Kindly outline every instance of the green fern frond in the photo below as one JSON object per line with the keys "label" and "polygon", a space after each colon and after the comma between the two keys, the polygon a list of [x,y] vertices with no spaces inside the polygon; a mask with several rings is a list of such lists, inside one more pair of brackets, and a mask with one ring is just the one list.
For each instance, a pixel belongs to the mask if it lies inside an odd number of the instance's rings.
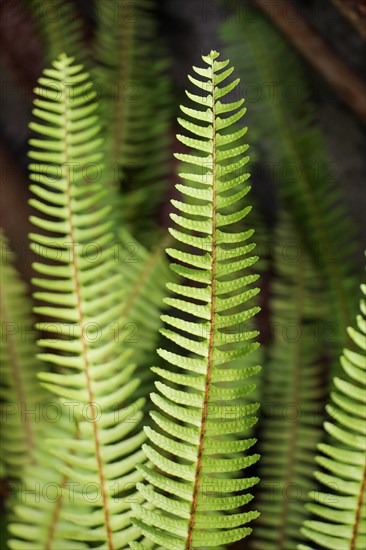
{"label": "green fern frond", "polygon": [[257,11],[248,10],[244,18],[230,18],[222,26],[222,37],[227,45],[227,51],[241,74],[244,88],[255,85],[256,96],[252,103],[250,114],[255,130],[251,136],[265,152],[272,171],[270,175],[277,182],[285,204],[292,217],[295,226],[309,248],[314,260],[322,269],[329,283],[330,302],[333,306],[332,314],[338,325],[339,341],[344,338],[346,327],[352,322],[353,299],[354,293],[353,230],[344,207],[340,190],[333,185],[333,175],[330,171],[331,162],[327,157],[323,136],[315,121],[314,110],[308,99],[310,95],[299,64],[299,60],[276,29]]}
{"label": "green fern frond", "polygon": [[294,549],[303,538],[300,531],[303,521],[308,515],[304,507],[309,491],[315,486],[312,463],[314,459],[317,445],[321,438],[321,404],[325,399],[326,387],[323,371],[325,367],[320,360],[323,352],[320,339],[316,336],[326,316],[323,294],[324,290],[319,283],[319,274],[299,243],[294,237],[293,227],[288,218],[282,214],[275,236],[274,262],[275,274],[272,285],[271,311],[274,340],[269,350],[269,363],[263,374],[262,415],[259,422],[260,438],[259,450],[261,457],[258,474],[263,481],[259,486],[258,507],[260,514],[251,542],[253,548],[260,550],[273,550]]}
{"label": "green fern frond", "polygon": [[70,55],[77,56],[78,60],[85,62],[87,57],[86,50],[83,44],[83,35],[81,18],[76,15],[77,8],[73,2],[61,0],[30,0],[29,8],[31,13],[32,19],[41,36],[43,48],[42,52],[45,56],[45,62],[50,63],[65,51]]}
{"label": "green fern frond", "polygon": [[2,230],[0,236],[0,264],[1,328],[0,356],[1,372],[1,381],[0,390],[2,415],[1,428],[2,461],[5,467],[5,473],[8,477],[18,479],[22,477],[25,466],[34,459],[33,455],[36,442],[42,432],[45,424],[41,413],[43,404],[47,402],[47,393],[41,388],[37,378],[37,373],[39,369],[39,362],[36,357],[37,350],[32,320],[32,305],[27,293],[26,285],[22,282],[13,264],[13,256]]}
{"label": "green fern frond", "polygon": [[[334,378],[335,389],[331,396],[332,401],[326,409],[331,419],[324,424],[325,429],[330,439],[318,446],[320,453],[316,459],[318,464],[323,469],[315,474],[316,479],[325,487],[324,491],[313,491],[310,495],[313,501],[307,508],[319,519],[306,521],[302,530],[305,537],[316,547],[341,550],[361,550],[366,544],[366,373],[366,302],[364,297],[361,301],[361,313],[357,317],[357,329],[349,328],[348,333],[358,351],[345,349],[341,358],[341,362],[346,378]],[[298,550],[310,550],[313,546],[301,545]],[[362,285],[362,293],[366,298],[366,285]]]}
{"label": "green fern frond", "polygon": [[95,71],[96,79],[101,95],[102,117],[106,141],[107,184],[121,188],[123,196],[119,204],[120,212],[124,225],[144,244],[150,245],[154,234],[151,229],[157,214],[158,206],[162,203],[168,184],[170,150],[170,139],[169,135],[171,108],[172,104],[169,79],[166,73],[168,66],[167,57],[161,44],[154,18],[154,1],[142,0],[106,2],[99,0],[97,7],[99,26],[97,35],[96,58],[99,64]]}
{"label": "green fern frond", "polygon": [[143,535],[164,549],[189,549],[201,547],[219,547],[244,538],[252,531],[247,524],[258,515],[253,511],[239,511],[253,498],[245,491],[259,481],[253,477],[242,477],[241,472],[258,461],[258,455],[245,453],[255,444],[255,439],[245,439],[245,433],[256,421],[255,413],[259,405],[246,401],[255,386],[247,381],[260,370],[258,366],[232,368],[232,361],[245,357],[259,346],[252,341],[257,335],[257,331],[250,331],[245,323],[252,318],[259,308],[247,306],[257,293],[250,285],[258,279],[247,271],[258,259],[251,254],[255,246],[250,240],[253,232],[247,227],[246,216],[251,208],[247,205],[242,207],[241,200],[249,190],[245,168],[248,158],[244,154],[247,148],[238,141],[243,133],[232,133],[232,124],[244,114],[243,100],[233,104],[223,103],[222,99],[239,81],[226,81],[233,69],[228,67],[228,61],[218,61],[219,53],[213,52],[203,58],[206,68],[193,68],[198,77],[189,77],[199,93],[187,93],[193,108],[181,107],[186,117],[178,121],[193,136],[179,135],[178,139],[194,150],[195,154],[176,154],[177,158],[190,167],[180,174],[184,183],[177,185],[185,200],[171,202],[178,211],[170,216],[177,226],[170,233],[183,246],[168,249],[169,255],[178,262],[171,265],[173,271],[187,279],[184,284],[169,284],[168,288],[177,296],[165,301],[178,312],[162,316],[168,328],[162,330],[163,335],[176,346],[177,352],[160,349],[159,354],[166,362],[166,367],[153,369],[161,380],[156,382],[157,392],[150,396],[157,409],[152,412],[155,428],[145,428],[151,444],[143,447],[152,467],[140,466],[147,483],[139,485],[140,494],[147,501],[147,505],[135,505],[136,523]]}
{"label": "green fern frond", "polygon": [[55,372],[42,373],[40,377],[46,387],[65,402],[75,404],[74,411],[80,434],[79,440],[68,438],[53,442],[53,449],[64,462],[58,470],[76,484],[75,500],[83,500],[83,493],[88,484],[98,488],[95,498],[85,502],[88,512],[80,517],[74,513],[69,519],[77,525],[78,539],[99,544],[104,548],[122,549],[139,534],[130,523],[129,499],[133,496],[135,483],[141,477],[134,467],[145,460],[141,448],[145,435],[138,430],[143,400],[133,401],[133,393],[140,383],[133,375],[135,368],[131,361],[131,352],[120,337],[125,323],[123,318],[124,296],[123,281],[114,257],[115,244],[111,207],[106,204],[106,191],[103,187],[101,141],[94,91],[83,68],[65,55],[61,55],[51,69],[46,69],[37,89],[34,114],[41,121],[30,125],[42,138],[32,139],[30,156],[35,162],[30,165],[33,197],[30,204],[39,212],[30,218],[34,226],[48,232],[31,234],[32,248],[41,258],[33,267],[40,275],[32,282],[41,289],[33,297],[44,304],[34,310],[49,319],[39,325],[47,336],[38,343],[45,351],[39,356],[55,367]]}

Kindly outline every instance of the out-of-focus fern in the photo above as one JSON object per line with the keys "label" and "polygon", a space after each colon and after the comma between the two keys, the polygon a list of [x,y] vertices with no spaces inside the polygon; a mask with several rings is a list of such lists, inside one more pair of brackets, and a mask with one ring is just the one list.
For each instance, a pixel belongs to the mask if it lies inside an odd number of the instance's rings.
{"label": "out-of-focus fern", "polygon": [[[99,64],[95,71],[101,97],[102,117],[106,141],[107,180],[111,186],[121,186],[123,197],[120,203],[121,215],[123,221],[143,244],[151,244],[157,233],[151,230],[157,215],[157,207],[163,202],[169,170],[169,122],[171,110],[170,84],[167,75],[167,57],[163,50],[154,19],[154,2],[147,0],[140,0],[107,2],[99,0],[97,7],[99,26],[97,34],[96,57]],[[154,42],[154,49],[150,46]]]}
{"label": "out-of-focus fern", "polygon": [[256,462],[259,455],[244,453],[255,443],[255,439],[245,439],[245,431],[256,423],[255,413],[258,405],[246,402],[246,397],[255,388],[246,381],[260,369],[256,365],[231,369],[232,362],[251,353],[259,345],[251,341],[258,333],[247,329],[245,323],[258,311],[257,307],[248,307],[248,301],[257,294],[257,289],[249,287],[258,277],[247,272],[257,259],[250,254],[256,245],[249,241],[253,231],[244,229],[249,208],[239,202],[249,192],[248,175],[244,170],[248,157],[243,156],[248,147],[239,142],[246,130],[230,133],[231,126],[244,115],[243,100],[233,104],[220,102],[222,98],[237,86],[239,80],[227,81],[233,70],[228,67],[228,61],[218,61],[219,53],[213,52],[203,57],[206,68],[194,68],[195,73],[203,78],[189,77],[199,93],[186,93],[193,103],[192,107],[180,107],[187,118],[179,119],[180,123],[193,137],[179,134],[178,139],[196,153],[175,155],[184,163],[198,167],[200,171],[189,169],[181,173],[182,183],[176,187],[184,196],[184,201],[172,201],[179,213],[171,215],[178,228],[170,229],[173,236],[184,248],[168,250],[169,255],[179,263],[172,263],[172,270],[193,283],[167,285],[178,297],[165,300],[178,312],[173,315],[163,315],[163,319],[169,327],[161,332],[181,350],[176,353],[160,349],[159,353],[166,362],[166,368],[155,368],[154,372],[163,380],[156,382],[157,393],[150,395],[157,409],[151,413],[156,427],[146,429],[151,444],[143,447],[152,466],[142,468],[147,483],[138,486],[148,505],[135,505],[136,524],[147,538],[165,549],[189,549],[201,547],[219,547],[241,539],[252,531],[246,524],[258,515],[253,511],[239,511],[253,498],[245,491],[257,482],[257,478],[241,476],[240,472]]}
{"label": "out-of-focus fern", "polygon": [[1,377],[0,394],[2,402],[1,435],[2,457],[5,467],[5,474],[11,478],[18,479],[22,477],[24,468],[34,458],[33,453],[36,442],[44,427],[42,408],[47,399],[47,393],[40,386],[37,376],[40,363],[36,357],[37,350],[32,320],[32,308],[30,300],[27,295],[26,285],[22,282],[13,264],[12,254],[5,236],[0,232],[1,298],[1,340],[0,345]]}
{"label": "out-of-focus fern", "polygon": [[163,246],[158,246],[150,252],[122,228],[119,232],[121,245],[119,262],[122,270],[126,295],[122,314],[127,321],[125,328],[125,341],[134,351],[134,359],[138,366],[137,375],[142,381],[141,387],[142,395],[147,396],[153,388],[149,385],[152,379],[151,362],[155,360],[156,352],[159,336],[159,331],[162,325],[161,316],[162,309],[167,309],[163,301],[166,294],[166,284],[171,278],[165,251]]}
{"label": "out-of-focus fern", "polygon": [[42,51],[44,55],[45,63],[50,63],[60,55],[66,51],[69,55],[76,56],[79,61],[86,62],[86,50],[83,44],[82,22],[80,17],[76,16],[77,9],[75,3],[63,0],[30,0],[29,7],[33,21],[42,39]]}
{"label": "out-of-focus fern", "polygon": [[[74,65],[71,58],[61,55],[51,69],[46,69],[37,87],[34,114],[41,121],[30,125],[42,137],[31,140],[31,157],[35,162],[30,165],[33,195],[31,204],[39,214],[30,218],[34,225],[49,234],[31,233],[32,248],[43,259],[33,265],[39,276],[32,282],[42,290],[35,293],[35,299],[46,304],[36,308],[37,313],[52,320],[40,323],[40,328],[50,334],[38,344],[46,351],[39,356],[61,371],[41,373],[40,377],[46,387],[65,401],[75,403],[75,418],[78,424],[79,438],[64,438],[50,443],[51,450],[64,462],[58,466],[59,471],[76,485],[74,493],[76,501],[83,500],[89,510],[84,514],[72,513],[69,518],[75,525],[75,531],[68,530],[70,538],[100,544],[102,548],[116,549],[123,548],[139,534],[130,523],[130,498],[140,474],[135,471],[135,465],[144,461],[141,445],[145,436],[137,430],[144,400],[134,401],[133,394],[140,382],[133,376],[134,368],[130,351],[119,336],[124,326],[123,316],[124,294],[121,273],[109,251],[115,247],[111,209],[106,203],[101,177],[95,177],[102,169],[100,129],[96,115],[95,93],[80,65]],[[83,498],[85,486],[95,487],[92,499]]]}
{"label": "out-of-focus fern", "polygon": [[73,502],[71,487],[66,497],[62,497],[62,489],[67,483],[67,478],[58,472],[55,467],[57,459],[45,449],[45,440],[58,434],[63,438],[75,432],[75,426],[65,419],[61,420],[61,406],[53,403],[48,393],[39,383],[37,376],[41,363],[37,358],[37,349],[32,317],[32,306],[25,287],[13,265],[12,255],[5,238],[1,232],[1,311],[2,315],[1,362],[1,396],[4,401],[1,428],[2,458],[6,464],[5,472],[11,481],[10,503],[11,507],[8,548],[15,550],[23,550],[60,548],[76,550],[87,547],[84,543],[64,540],[63,532],[73,527],[71,522],[59,517],[63,514],[78,511],[79,503]]}
{"label": "out-of-focus fern", "polygon": [[[334,383],[335,389],[331,396],[332,400],[327,409],[330,419],[323,425],[329,437],[326,443],[319,444],[320,455],[316,458],[318,465],[323,469],[315,474],[316,479],[325,487],[325,491],[312,491],[311,496],[313,502],[307,507],[318,519],[305,521],[302,532],[311,543],[298,546],[300,550],[308,550],[320,547],[333,550],[362,550],[366,544],[366,326],[365,322],[366,312],[366,302],[364,297],[361,302],[361,313],[357,318],[357,329],[349,328],[348,332],[351,339],[357,348],[357,351],[345,349],[341,358],[341,362],[346,378],[335,378]],[[362,285],[362,293],[366,298],[366,285]]]}
{"label": "out-of-focus fern", "polygon": [[259,488],[258,507],[260,514],[252,541],[252,548],[260,550],[293,550],[302,538],[300,529],[307,513],[304,507],[308,492],[314,487],[312,463],[321,434],[321,413],[325,389],[324,369],[320,359],[322,355],[322,344],[317,337],[319,327],[324,321],[326,311],[319,281],[320,277],[301,245],[295,238],[293,228],[287,217],[283,216],[275,235],[274,258],[275,275],[272,284],[271,312],[274,340],[269,351],[269,363],[263,374],[262,385],[262,415],[259,426],[260,430],[259,446],[261,457],[259,476],[263,481]]}
{"label": "out-of-focus fern", "polygon": [[[61,473],[58,468],[63,466],[62,460],[48,451],[48,438],[60,437],[60,441],[75,437],[76,431],[68,410],[63,410],[60,404],[52,409],[51,403],[42,411],[50,419],[48,428],[44,430],[42,439],[38,439],[33,455],[34,461],[26,467],[14,501],[9,528],[10,536],[8,547],[12,550],[37,550],[42,549],[51,550],[80,550],[88,547],[85,542],[77,540],[78,535],[74,522],[70,518],[74,514],[80,517],[88,511],[85,505],[88,495],[84,494],[84,501],[76,498],[74,493],[75,483],[71,483],[67,475]],[[75,539],[71,538],[75,532]]]}
{"label": "out-of-focus fern", "polygon": [[256,133],[252,135],[261,147],[265,147],[267,158],[272,168],[271,176],[275,178],[296,227],[310,249],[314,259],[320,265],[328,280],[331,295],[329,300],[333,307],[333,317],[338,325],[339,340],[344,337],[345,329],[351,321],[353,298],[352,269],[353,233],[340,199],[340,192],[332,184],[332,178],[321,132],[314,122],[314,112],[308,100],[309,93],[296,56],[273,26],[258,12],[248,10],[243,18],[231,18],[223,24],[221,33],[230,56],[236,64],[244,86],[255,83],[257,87],[257,100],[252,102],[251,116]]}

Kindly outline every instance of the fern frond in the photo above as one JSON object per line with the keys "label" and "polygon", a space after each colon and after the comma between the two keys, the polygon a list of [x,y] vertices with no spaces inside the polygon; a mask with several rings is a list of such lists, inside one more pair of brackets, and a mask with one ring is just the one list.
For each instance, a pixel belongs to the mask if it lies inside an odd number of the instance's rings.
{"label": "fern frond", "polygon": [[115,245],[111,207],[106,204],[106,191],[103,187],[101,141],[94,91],[83,68],[65,55],[61,55],[51,69],[46,69],[37,89],[34,114],[41,121],[30,125],[42,138],[31,140],[32,150],[29,155],[35,162],[30,165],[33,196],[30,204],[39,212],[30,218],[34,226],[47,231],[47,235],[39,233],[31,234],[32,248],[41,258],[33,267],[39,275],[33,282],[40,289],[33,297],[42,304],[35,311],[50,320],[39,324],[47,337],[38,342],[45,351],[39,356],[55,367],[55,372],[43,372],[40,377],[46,387],[65,402],[75,404],[74,414],[79,427],[80,439],[70,438],[53,442],[54,452],[65,461],[58,470],[76,484],[75,500],[83,500],[83,493],[88,484],[97,487],[95,498],[84,502],[89,512],[81,517],[74,513],[69,519],[77,526],[78,539],[99,544],[104,548],[115,549],[123,548],[139,534],[130,524],[129,502],[140,474],[135,471],[135,465],[144,461],[141,445],[145,437],[138,429],[143,400],[134,401],[133,394],[140,381],[132,376],[135,368],[131,360],[131,353],[121,338],[125,322],[122,316],[124,301],[123,279],[113,256]]}
{"label": "fern frond", "polygon": [[123,197],[119,204],[123,224],[145,245],[150,245],[155,233],[151,229],[157,214],[158,207],[163,201],[168,182],[170,151],[170,131],[171,98],[170,83],[167,73],[168,63],[166,54],[160,40],[156,26],[153,1],[142,0],[106,2],[99,0],[97,7],[99,26],[97,33],[96,58],[99,64],[95,72],[101,96],[102,117],[106,141],[107,184],[121,188]]}
{"label": "fern frond", "polygon": [[[282,214],[275,236],[276,247],[274,261],[275,275],[272,285],[272,296],[270,304],[272,313],[271,325],[274,329],[274,341],[269,350],[269,363],[263,374],[262,415],[259,422],[260,438],[259,450],[261,457],[258,476],[264,481],[259,485],[258,508],[260,514],[252,541],[252,547],[259,550],[274,550],[293,549],[303,539],[300,530],[307,513],[304,507],[309,491],[314,487],[312,462],[315,456],[317,443],[321,440],[321,404],[325,397],[326,387],[321,359],[323,351],[317,333],[326,316],[324,290],[319,283],[319,274],[295,237],[293,227],[288,218]],[[295,257],[288,256],[290,245]]]}
{"label": "fern frond", "polygon": [[172,270],[187,279],[181,284],[169,284],[168,288],[177,296],[165,300],[176,312],[162,317],[167,326],[162,333],[178,351],[157,350],[167,366],[153,369],[160,379],[156,384],[157,392],[150,395],[156,409],[152,412],[155,428],[145,428],[151,444],[143,446],[151,465],[138,468],[145,474],[146,484],[139,484],[140,495],[147,501],[146,505],[135,505],[136,523],[144,536],[165,549],[189,549],[201,547],[219,547],[244,538],[252,531],[247,525],[258,513],[239,510],[253,498],[245,491],[258,482],[257,478],[242,476],[240,472],[258,461],[258,455],[245,453],[255,444],[255,439],[245,439],[245,432],[256,422],[255,413],[259,405],[246,401],[255,386],[248,380],[260,370],[255,364],[244,368],[233,367],[234,360],[246,357],[259,346],[252,340],[258,335],[246,325],[259,308],[247,306],[257,293],[257,289],[250,286],[258,278],[247,271],[258,259],[251,254],[255,246],[250,240],[253,232],[247,227],[246,217],[251,207],[241,205],[241,199],[249,190],[245,168],[248,158],[242,154],[248,148],[240,144],[239,135],[232,132],[232,123],[245,113],[242,102],[232,105],[220,101],[239,81],[227,82],[232,70],[223,70],[229,62],[219,60],[217,51],[203,57],[206,68],[193,68],[198,77],[189,77],[199,93],[186,93],[192,100],[192,108],[181,107],[186,116],[178,121],[194,137],[178,136],[195,153],[175,155],[189,167],[180,174],[184,182],[176,187],[185,199],[171,201],[177,212],[170,215],[177,226],[170,233],[180,245],[179,249],[171,248],[167,251],[176,262],[171,264]]}
{"label": "fern frond", "polygon": [[61,0],[30,0],[29,8],[33,22],[41,37],[43,46],[42,51],[45,57],[45,63],[50,63],[64,52],[68,52],[69,55],[76,56],[78,60],[85,62],[87,57],[86,50],[83,44],[83,37],[82,22],[77,11],[76,5],[73,2]]}
{"label": "fern frond", "polygon": [[333,185],[333,176],[330,171],[331,162],[327,157],[323,136],[315,121],[314,110],[309,101],[309,92],[296,56],[276,29],[257,11],[248,11],[245,18],[230,18],[222,27],[222,37],[226,44],[228,53],[236,64],[244,86],[255,83],[257,94],[250,113],[256,133],[251,135],[265,151],[272,170],[270,176],[275,178],[286,206],[299,233],[310,250],[314,260],[322,269],[329,283],[330,302],[333,306],[332,314],[337,323],[340,343],[344,337],[346,327],[352,322],[353,299],[355,286],[353,281],[354,265],[353,250],[354,234],[342,201],[340,190]]}
{"label": "fern frond", "polygon": [[1,336],[0,349],[1,381],[0,390],[2,415],[1,424],[1,432],[2,458],[7,476],[14,479],[22,478],[24,467],[35,459],[33,455],[36,442],[42,432],[45,423],[43,419],[42,408],[47,400],[47,393],[40,386],[37,376],[39,368],[39,362],[36,357],[37,347],[35,341],[35,334],[32,321],[32,305],[27,293],[26,285],[22,282],[14,264],[14,259],[7,240],[1,230],[0,235],[0,249],[1,283],[0,287],[1,305]]}
{"label": "fern frond", "polygon": [[327,408],[330,419],[323,425],[330,439],[318,446],[320,453],[316,460],[322,471],[316,472],[315,476],[325,490],[313,491],[310,495],[313,501],[308,508],[318,519],[305,521],[302,532],[312,545],[300,545],[298,550],[308,550],[315,547],[344,550],[359,550],[365,547],[366,541],[366,378],[366,328],[365,324],[366,308],[366,285],[362,285],[363,298],[361,302],[361,312],[357,317],[357,329],[349,328],[348,333],[357,350],[345,349],[341,358],[341,362],[346,378],[334,378],[335,389],[331,396],[331,403]]}

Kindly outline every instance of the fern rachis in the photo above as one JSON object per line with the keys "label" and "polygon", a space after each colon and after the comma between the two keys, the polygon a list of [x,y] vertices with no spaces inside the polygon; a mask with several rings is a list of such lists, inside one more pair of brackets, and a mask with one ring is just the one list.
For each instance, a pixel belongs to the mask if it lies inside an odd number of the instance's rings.
{"label": "fern rachis", "polygon": [[[186,284],[169,284],[168,288],[179,298],[167,298],[166,303],[184,316],[163,315],[162,319],[170,327],[162,330],[163,335],[184,351],[185,355],[160,349],[159,354],[169,367],[152,369],[164,382],[156,382],[157,393],[150,394],[156,409],[151,413],[156,427],[145,429],[152,445],[143,447],[153,467],[141,467],[148,485],[138,485],[142,495],[153,508],[135,505],[136,524],[149,540],[168,549],[192,549],[202,546],[215,547],[238,540],[249,534],[251,529],[243,526],[257,516],[256,512],[233,513],[252,499],[244,491],[256,483],[256,478],[240,478],[237,472],[257,462],[258,455],[243,455],[256,441],[252,439],[245,439],[244,432],[254,424],[257,405],[246,401],[246,397],[253,389],[253,385],[244,385],[247,378],[257,373],[260,368],[253,366],[228,368],[234,361],[257,349],[257,344],[249,341],[258,334],[239,325],[254,316],[258,308],[246,305],[257,293],[256,289],[246,287],[258,279],[245,271],[257,260],[249,255],[255,245],[246,243],[253,231],[242,231],[245,218],[251,208],[241,202],[250,187],[243,185],[249,175],[240,171],[249,159],[241,156],[248,146],[235,144],[244,132],[232,132],[232,123],[243,115],[242,101],[231,104],[221,103],[220,99],[236,86],[238,81],[224,83],[234,69],[223,70],[229,63],[217,61],[218,53],[213,52],[204,58],[208,68],[193,68],[205,81],[190,77],[192,83],[206,92],[203,96],[187,93],[190,99],[207,110],[196,110],[182,106],[182,111],[196,122],[180,119],[181,125],[193,134],[195,139],[178,135],[180,140],[194,150],[194,154],[176,154],[177,158],[190,167],[190,171],[180,173],[185,185],[176,186],[185,197],[184,202],[172,201],[179,214],[170,215],[180,229],[171,229],[172,236],[183,245],[183,249],[168,249],[169,255],[180,262],[171,264],[173,271],[186,278]],[[223,417],[221,406],[234,409],[234,420]],[[230,113],[224,118],[219,117],[220,113]]]}

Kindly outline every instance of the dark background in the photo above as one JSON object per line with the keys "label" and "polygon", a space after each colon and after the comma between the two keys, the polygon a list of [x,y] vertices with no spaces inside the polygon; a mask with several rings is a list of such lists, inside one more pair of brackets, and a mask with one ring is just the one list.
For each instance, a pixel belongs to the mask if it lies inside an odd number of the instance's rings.
{"label": "dark background", "polygon": [[[0,128],[1,180],[1,224],[5,229],[15,250],[27,247],[27,195],[26,154],[33,87],[42,69],[42,53],[39,38],[34,31],[27,10],[32,9],[29,0],[1,0],[2,13],[0,27],[2,45],[0,62],[1,72],[1,123]],[[352,109],[339,99],[333,87],[305,61],[305,71],[309,79],[319,121],[324,131],[334,174],[343,191],[346,203],[362,242],[366,242],[366,227],[364,213],[366,209],[365,173],[366,169],[364,127]],[[173,61],[171,68],[177,108],[186,84],[186,76],[193,64],[198,62],[200,55],[212,49],[220,49],[218,26],[228,14],[213,0],[161,0],[157,2],[160,31],[166,39]],[[350,22],[338,10],[332,0],[293,0],[293,4],[323,37],[342,61],[361,77],[365,78],[365,41]],[[274,214],[274,198],[276,191],[259,166],[253,174],[253,185],[260,198],[261,207],[270,223]],[[74,0],[85,22],[86,36],[92,39],[95,27],[92,0]],[[29,266],[27,261],[21,268],[24,275],[29,276]],[[358,1],[359,8],[366,15],[366,2]],[[247,98],[248,111],[251,100]],[[251,4],[243,0],[242,4]]]}

